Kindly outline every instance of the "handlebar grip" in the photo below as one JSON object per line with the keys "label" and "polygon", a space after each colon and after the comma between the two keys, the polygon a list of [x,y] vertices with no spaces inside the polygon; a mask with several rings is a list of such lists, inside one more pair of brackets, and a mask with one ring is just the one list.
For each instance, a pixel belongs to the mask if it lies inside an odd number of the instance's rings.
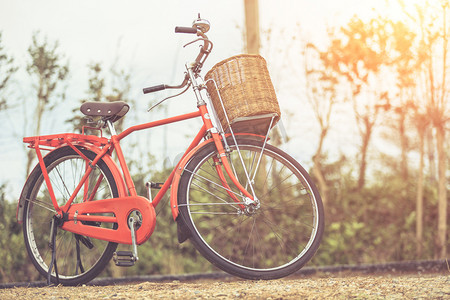
{"label": "handlebar grip", "polygon": [[176,27],[175,28],[175,33],[184,33],[195,34],[197,33],[197,29],[192,27],[182,27],[178,26]]}
{"label": "handlebar grip", "polygon": [[143,89],[143,93],[145,94],[154,92],[159,91],[166,89],[166,85],[165,84],[161,84],[161,85],[154,86],[146,88]]}

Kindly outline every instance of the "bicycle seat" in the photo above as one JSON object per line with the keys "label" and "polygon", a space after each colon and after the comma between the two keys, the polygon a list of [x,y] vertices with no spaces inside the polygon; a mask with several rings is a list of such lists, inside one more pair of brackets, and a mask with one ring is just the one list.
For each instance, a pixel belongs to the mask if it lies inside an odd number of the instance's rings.
{"label": "bicycle seat", "polygon": [[101,116],[105,121],[108,120],[114,122],[118,120],[124,116],[129,110],[129,105],[121,100],[116,102],[86,102],[81,105],[80,110],[85,115],[93,117],[96,116]]}

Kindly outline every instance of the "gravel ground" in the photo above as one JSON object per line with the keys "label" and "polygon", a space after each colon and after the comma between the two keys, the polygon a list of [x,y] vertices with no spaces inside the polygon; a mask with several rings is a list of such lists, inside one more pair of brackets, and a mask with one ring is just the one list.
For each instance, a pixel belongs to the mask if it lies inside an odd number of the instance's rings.
{"label": "gravel ground", "polygon": [[0,290],[0,299],[124,299],[246,299],[366,299],[450,299],[450,273],[419,274],[402,274],[398,275],[383,274],[379,275],[343,274],[326,274],[304,277],[290,277],[273,281],[223,280],[205,280],[189,282],[172,281],[168,282],[146,282],[123,285],[97,286],[63,287],[62,286],[33,288],[20,287]]}

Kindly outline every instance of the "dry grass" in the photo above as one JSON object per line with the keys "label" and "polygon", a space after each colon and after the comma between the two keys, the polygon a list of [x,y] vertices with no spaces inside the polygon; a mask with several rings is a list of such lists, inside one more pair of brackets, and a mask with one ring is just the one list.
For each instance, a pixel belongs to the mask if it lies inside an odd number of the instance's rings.
{"label": "dry grass", "polygon": [[106,286],[54,287],[32,288],[13,288],[0,290],[0,299],[138,299],[274,299],[378,299],[450,299],[450,278],[449,273],[443,274],[413,274],[391,275],[387,274],[377,275],[327,274],[310,277],[298,277],[269,281],[249,281],[245,280],[217,281],[207,280],[191,282],[145,282],[134,284]]}

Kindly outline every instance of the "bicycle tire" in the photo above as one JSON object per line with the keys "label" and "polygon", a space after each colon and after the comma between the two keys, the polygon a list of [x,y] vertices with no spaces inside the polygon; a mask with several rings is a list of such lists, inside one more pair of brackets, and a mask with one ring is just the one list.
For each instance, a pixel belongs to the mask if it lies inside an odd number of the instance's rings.
{"label": "bicycle tire", "polygon": [[[66,285],[78,285],[88,282],[97,276],[107,265],[117,247],[117,243],[109,242],[82,236],[58,228],[56,239],[56,262],[58,273],[57,279],[54,268],[51,275],[51,282]],[[47,277],[49,265],[52,256],[52,252],[48,245],[50,238],[50,224],[55,213],[40,166],[38,164],[30,175],[26,184],[30,184],[28,196],[24,206],[23,219],[23,231],[26,248],[31,261],[41,275]],[[55,150],[49,153],[44,159],[45,164],[54,190],[55,196],[60,206],[64,205],[83,175],[86,165],[85,160],[71,148],[67,146]],[[87,197],[89,197],[98,178],[102,174],[100,185],[96,190],[96,199],[118,197],[118,189],[111,172],[103,159],[99,161],[90,176]],[[90,150],[79,148],[82,153],[91,160],[95,159],[96,154]],[[83,193],[81,190],[73,203],[80,203]],[[117,225],[107,225],[95,223],[91,226],[106,226],[113,227]]]}
{"label": "bicycle tire", "polygon": [[[309,261],[318,249],[324,231],[324,218],[323,205],[317,189],[305,169],[289,155],[276,147],[266,144],[258,168],[259,155],[262,151],[263,141],[240,139],[236,140],[251,178],[256,171],[254,182],[255,193],[260,202],[260,207],[252,212],[245,212],[231,198],[222,186],[215,170],[213,159],[217,155],[215,146],[211,143],[200,149],[187,164],[180,179],[178,199],[181,220],[189,233],[189,238],[198,251],[215,266],[231,274],[248,279],[274,279],[284,277],[297,271]],[[232,152],[227,156],[241,184],[246,185],[247,180],[240,163],[234,142],[229,141]],[[228,178],[229,185],[236,195],[240,194]]]}

